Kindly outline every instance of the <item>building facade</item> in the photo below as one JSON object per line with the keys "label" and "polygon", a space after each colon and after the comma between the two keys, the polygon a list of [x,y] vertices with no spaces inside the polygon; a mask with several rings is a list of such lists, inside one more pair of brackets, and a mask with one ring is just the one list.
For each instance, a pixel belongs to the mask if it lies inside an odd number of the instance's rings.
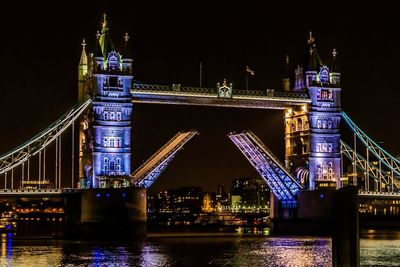
{"label": "building facade", "polygon": [[[340,130],[341,108],[340,95],[341,91],[340,84],[340,75],[336,63],[336,57],[337,53],[333,49],[332,58],[332,63],[330,68],[321,61],[312,34],[311,33],[308,42],[309,52],[307,69],[303,78],[303,69],[299,66],[295,71],[295,84],[292,91],[307,91],[311,99],[311,104],[298,107],[288,107],[284,113],[285,141],[285,163],[287,168],[293,173],[295,173],[298,180],[304,187],[312,190],[317,188],[326,187],[340,187],[341,166],[340,145]],[[283,79],[286,83],[286,88],[288,77]]]}
{"label": "building facade", "polygon": [[131,121],[132,105],[131,101],[132,67],[132,60],[128,47],[129,38],[127,34],[120,40],[124,43],[117,52],[111,38],[105,14],[101,31],[97,32],[94,52],[87,55],[84,43],[79,68],[79,91],[78,95],[80,102],[89,97],[93,98],[92,109],[87,112],[80,123],[80,146],[79,153],[80,175],[81,181],[79,185],[83,188],[97,188],[124,187],[129,185],[128,177],[131,172]]}

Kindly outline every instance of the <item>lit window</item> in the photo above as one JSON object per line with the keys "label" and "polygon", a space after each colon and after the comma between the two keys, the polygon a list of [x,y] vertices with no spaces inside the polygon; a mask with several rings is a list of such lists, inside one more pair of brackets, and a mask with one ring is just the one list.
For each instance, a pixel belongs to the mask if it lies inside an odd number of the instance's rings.
{"label": "lit window", "polygon": [[331,89],[320,89],[318,92],[317,96],[317,100],[320,101],[329,101],[329,102],[333,101],[333,93]]}
{"label": "lit window", "polygon": [[322,124],[320,119],[318,119],[317,122],[317,127],[318,129],[322,128]]}

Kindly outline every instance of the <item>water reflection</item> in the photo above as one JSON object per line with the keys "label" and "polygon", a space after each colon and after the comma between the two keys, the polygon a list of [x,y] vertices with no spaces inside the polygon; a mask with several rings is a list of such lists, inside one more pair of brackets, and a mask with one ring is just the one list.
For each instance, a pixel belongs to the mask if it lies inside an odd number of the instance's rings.
{"label": "water reflection", "polygon": [[360,258],[361,266],[400,266],[400,231],[371,230],[369,230],[362,233],[360,244],[361,249],[360,252]]}
{"label": "water reflection", "polygon": [[[225,266],[331,266],[331,240],[322,238],[290,237],[271,237],[258,234],[251,236],[247,234],[232,236],[213,236],[191,237],[174,236],[164,237],[153,237],[129,243],[105,242],[96,242],[44,240],[28,240],[12,234],[1,234],[1,249],[0,266],[145,266],[204,266],[208,265]],[[392,234],[390,239],[388,233],[384,234],[387,239],[382,239],[382,235],[370,232],[366,237],[361,239],[361,266],[400,266],[400,233]]]}

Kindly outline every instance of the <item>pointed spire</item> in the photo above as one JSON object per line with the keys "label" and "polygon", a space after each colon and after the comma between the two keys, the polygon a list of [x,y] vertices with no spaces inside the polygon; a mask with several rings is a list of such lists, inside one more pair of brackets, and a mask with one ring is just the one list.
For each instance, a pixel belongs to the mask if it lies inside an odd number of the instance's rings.
{"label": "pointed spire", "polygon": [[80,61],[79,65],[87,65],[88,63],[87,55],[85,50],[86,44],[84,37],[83,40],[81,44],[82,45],[82,49]]}
{"label": "pointed spire", "polygon": [[124,38],[125,42],[128,42],[130,38],[129,34],[127,33],[129,32],[126,32]]}
{"label": "pointed spire", "polygon": [[103,57],[102,51],[100,45],[100,35],[101,37],[100,31],[97,31],[96,35],[96,39],[94,53],[94,57]]}
{"label": "pointed spire", "polygon": [[311,29],[309,32],[309,37],[307,41],[308,45],[310,46],[314,45],[315,41],[315,40],[313,36]]}
{"label": "pointed spire", "polygon": [[103,15],[102,30],[102,32],[106,30],[107,30],[107,16],[105,12]]}
{"label": "pointed spire", "polygon": [[338,72],[338,68],[336,59],[337,55],[337,53],[336,49],[333,49],[332,54],[332,64],[330,70],[332,72]]}
{"label": "pointed spire", "polygon": [[289,59],[289,55],[286,55],[285,60],[285,77],[288,78],[290,77],[290,70]]}
{"label": "pointed spire", "polygon": [[285,60],[285,69],[282,80],[282,87],[284,91],[290,91],[290,79],[289,62],[289,57],[290,56],[286,55]]}
{"label": "pointed spire", "polygon": [[109,31],[107,17],[106,13],[104,13],[103,16],[102,27],[101,31],[97,33],[98,41],[100,47],[100,51],[96,53],[99,57],[101,52],[101,55],[105,58],[107,57],[108,53],[115,49],[113,44],[111,40]]}
{"label": "pointed spire", "polygon": [[294,89],[295,91],[299,91],[304,89],[304,84],[303,69],[298,65],[295,71],[295,84]]}
{"label": "pointed spire", "polygon": [[122,55],[123,58],[127,58],[132,59],[132,55],[130,50],[129,47],[129,41],[130,37],[127,31],[124,36],[124,44],[121,51]]}
{"label": "pointed spire", "polygon": [[316,44],[314,43],[310,48],[309,62],[307,70],[319,71],[320,66],[322,66],[323,65],[322,60],[321,60],[317,51]]}
{"label": "pointed spire", "polygon": [[81,58],[80,59],[78,70],[79,68],[79,79],[81,80],[87,75],[88,71],[88,58],[85,50],[86,44],[85,40],[84,38],[81,44],[82,46]]}

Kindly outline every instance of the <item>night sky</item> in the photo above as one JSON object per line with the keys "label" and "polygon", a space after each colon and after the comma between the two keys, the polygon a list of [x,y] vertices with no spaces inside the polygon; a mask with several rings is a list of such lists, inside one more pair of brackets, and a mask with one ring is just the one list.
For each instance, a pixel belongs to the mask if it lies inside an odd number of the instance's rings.
{"label": "night sky", "polygon": [[[180,83],[187,86],[198,86],[199,62],[203,64],[204,86],[213,87],[225,78],[237,88],[244,89],[246,64],[256,71],[250,82],[250,89],[280,88],[285,54],[290,56],[292,67],[302,64],[309,29],[313,30],[321,60],[329,66],[333,47],[337,49],[342,75],[342,107],[369,135],[379,141],[390,153],[400,154],[400,141],[398,137],[400,86],[399,73],[400,51],[399,17],[394,3],[378,6],[364,1],[361,6],[354,1],[307,1],[305,5],[294,1],[190,1],[71,1],[67,3],[42,1],[2,1],[0,21],[1,29],[1,49],[0,110],[1,114],[0,151],[1,155],[43,129],[77,102],[77,67],[81,51],[82,38],[86,38],[89,50],[93,50],[96,32],[100,27],[103,12],[107,12],[112,38],[115,44],[122,43],[124,32],[129,32],[134,63],[134,79],[145,83],[164,84]],[[256,177],[257,173],[225,135],[231,130],[252,129],[282,160],[284,153],[282,111],[215,108],[140,104],[133,106],[133,170],[179,130],[195,128],[201,133],[187,144],[161,178],[154,185],[154,190],[199,184],[206,190],[215,191],[218,184],[223,183],[229,188],[232,179],[240,177]]]}

